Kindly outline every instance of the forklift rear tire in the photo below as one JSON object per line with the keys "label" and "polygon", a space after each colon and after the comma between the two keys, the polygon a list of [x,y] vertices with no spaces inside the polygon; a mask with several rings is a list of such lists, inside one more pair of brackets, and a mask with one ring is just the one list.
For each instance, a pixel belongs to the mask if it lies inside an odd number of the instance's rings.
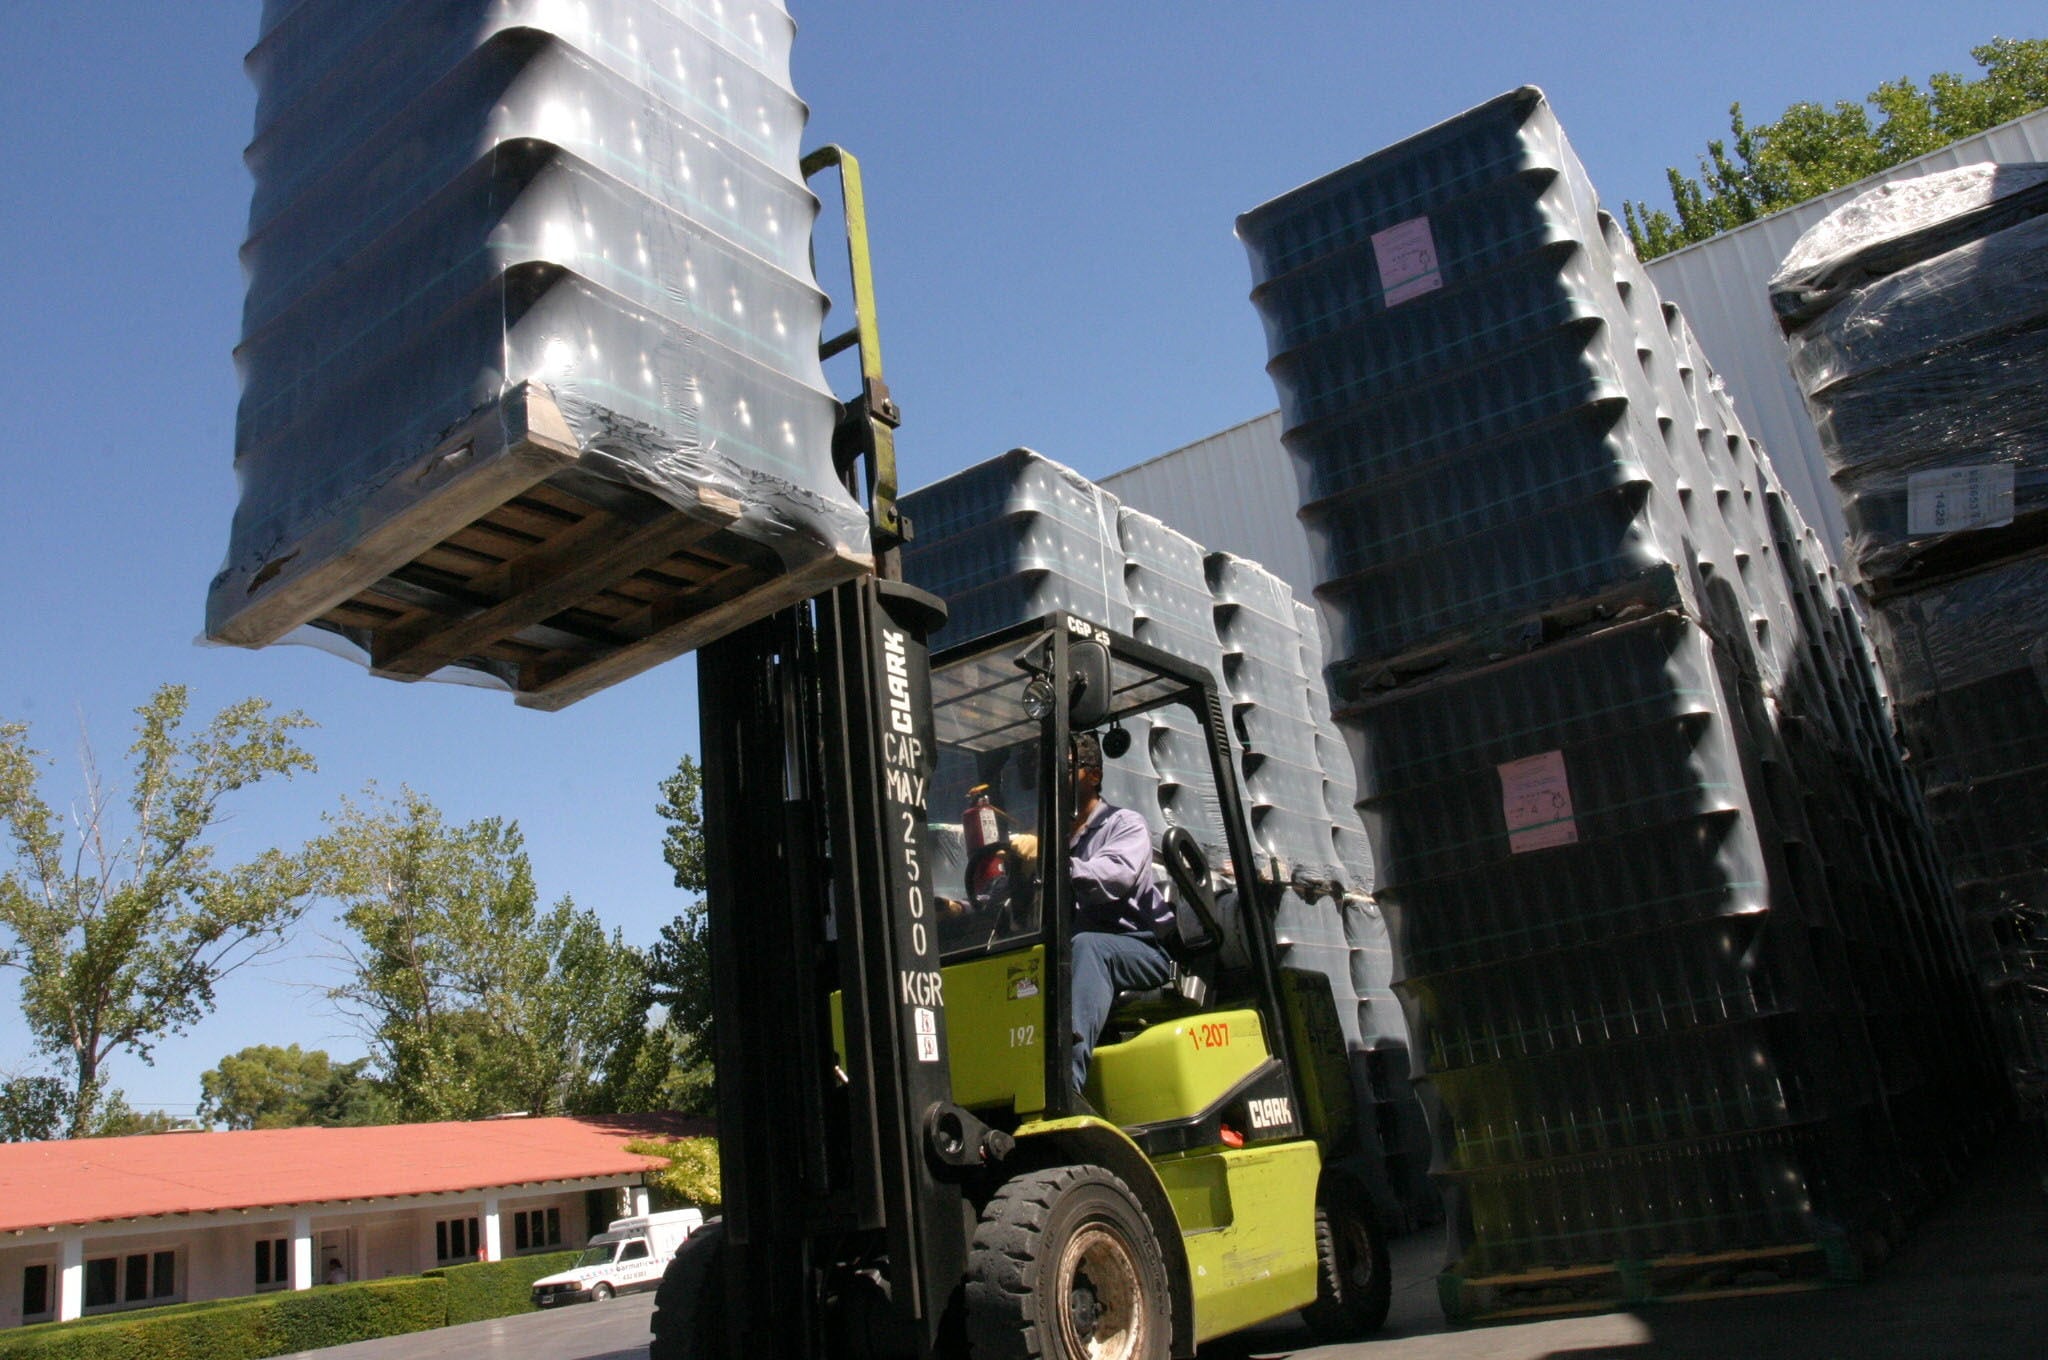
{"label": "forklift rear tire", "polygon": [[1376,1332],[1384,1323],[1390,1305],[1391,1272],[1385,1235],[1368,1197],[1343,1180],[1327,1180],[1319,1194],[1316,1209],[1316,1237],[1318,1262],[1317,1299],[1303,1311],[1303,1317],[1318,1340],[1324,1344],[1357,1340]]}
{"label": "forklift rear tire", "polygon": [[973,1360],[1167,1360],[1171,1340],[1169,1290],[1162,1253],[1152,1228],[1134,1195],[1117,1176],[1099,1166],[1077,1165],[1020,1174],[1002,1187],[984,1210],[971,1247],[965,1293],[966,1331]]}
{"label": "forklift rear tire", "polygon": [[656,1293],[655,1307],[650,1320],[650,1360],[727,1360],[723,1221],[712,1220],[690,1234],[668,1265]]}

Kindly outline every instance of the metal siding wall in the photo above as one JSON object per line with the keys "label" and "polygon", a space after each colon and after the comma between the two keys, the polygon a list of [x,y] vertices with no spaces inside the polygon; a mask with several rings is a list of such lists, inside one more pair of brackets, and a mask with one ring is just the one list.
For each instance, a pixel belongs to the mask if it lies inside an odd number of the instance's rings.
{"label": "metal siding wall", "polygon": [[1723,377],[1748,432],[1766,447],[1775,468],[1809,523],[1817,527],[1832,558],[1839,564],[1846,525],[1828,477],[1816,432],[1787,366],[1783,340],[1769,303],[1767,281],[1801,235],[1842,204],[1882,184],[1981,162],[2016,163],[2048,161],[2048,110],[2041,110],[1811,201],[1650,262],[1646,267],[1661,296],[1682,308],[1708,358]]}
{"label": "metal siding wall", "polygon": [[1279,413],[1274,411],[1101,480],[1099,484],[1128,506],[1153,516],[1211,549],[1254,560],[1288,583],[1299,601],[1313,602],[1315,577],[1307,536],[1297,517],[1300,495],[1291,461],[1281,443]]}

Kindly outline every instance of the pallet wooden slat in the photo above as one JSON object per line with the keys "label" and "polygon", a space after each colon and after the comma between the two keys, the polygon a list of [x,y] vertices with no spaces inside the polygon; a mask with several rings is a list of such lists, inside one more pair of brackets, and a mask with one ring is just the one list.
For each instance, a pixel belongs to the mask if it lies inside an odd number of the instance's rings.
{"label": "pallet wooden slat", "polygon": [[520,706],[555,710],[871,569],[871,558],[842,548],[790,567],[762,544],[730,531],[745,507],[709,489],[685,509],[582,470],[575,438],[547,391],[527,384],[475,417],[373,495],[361,510],[304,538],[269,564],[218,580],[210,601],[209,634],[219,640],[260,647],[307,623],[341,633],[366,648],[375,675],[412,682],[451,666],[471,666],[504,679]]}

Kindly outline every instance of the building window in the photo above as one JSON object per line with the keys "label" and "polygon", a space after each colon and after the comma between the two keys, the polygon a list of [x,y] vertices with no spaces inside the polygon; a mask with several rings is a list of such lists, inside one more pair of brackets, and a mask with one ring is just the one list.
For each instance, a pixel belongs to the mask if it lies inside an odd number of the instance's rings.
{"label": "building window", "polygon": [[89,1259],[85,1264],[84,1281],[84,1308],[89,1309],[110,1307],[117,1303],[118,1263],[115,1257]]}
{"label": "building window", "polygon": [[289,1240],[284,1238],[258,1240],[254,1245],[255,1255],[254,1282],[258,1290],[282,1288],[289,1284]]}
{"label": "building window", "polygon": [[47,1264],[40,1263],[26,1266],[23,1271],[21,1318],[25,1322],[47,1317],[54,1313],[54,1302],[51,1296],[51,1267]]}
{"label": "building window", "polygon": [[443,1262],[468,1260],[476,1257],[481,1241],[477,1218],[444,1220],[436,1222],[436,1259]]}
{"label": "building window", "polygon": [[84,1306],[87,1311],[132,1307],[172,1301],[178,1297],[177,1254],[173,1249],[87,1259],[84,1273]]}
{"label": "building window", "polygon": [[542,1250],[559,1246],[561,1242],[560,1208],[546,1208],[514,1212],[513,1216],[514,1250],[520,1252]]}

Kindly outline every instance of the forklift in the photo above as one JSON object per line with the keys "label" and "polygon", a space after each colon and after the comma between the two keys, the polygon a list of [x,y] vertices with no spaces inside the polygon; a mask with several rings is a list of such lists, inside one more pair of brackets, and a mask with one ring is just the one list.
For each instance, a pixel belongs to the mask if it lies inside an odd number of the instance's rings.
{"label": "forklift", "polygon": [[[854,326],[823,351],[859,350],[863,390],[844,406],[835,452],[846,484],[869,505],[878,571],[704,646],[698,659],[723,1215],[689,1238],[665,1272],[651,1323],[651,1360],[808,1360],[812,1357],[1145,1360],[1192,1356],[1201,1342],[1299,1310],[1321,1340],[1356,1340],[1381,1326],[1390,1300],[1385,1235],[1329,980],[1277,966],[1272,918],[1285,885],[1260,876],[1216,679],[1198,666],[1072,614],[1057,613],[930,654],[944,603],[894,577],[908,527],[895,506],[894,435],[899,417],[880,371],[858,162],[829,147],[806,160],[806,173],[838,168],[852,265]],[[1096,732],[1109,762],[1128,750],[1130,729],[1168,718],[1203,736],[1222,826],[1153,828],[1178,927],[1169,986],[1118,997],[1081,1089],[1074,1089],[1069,1008],[1074,902],[1065,859],[1077,794],[1068,759],[1073,737]]]}

